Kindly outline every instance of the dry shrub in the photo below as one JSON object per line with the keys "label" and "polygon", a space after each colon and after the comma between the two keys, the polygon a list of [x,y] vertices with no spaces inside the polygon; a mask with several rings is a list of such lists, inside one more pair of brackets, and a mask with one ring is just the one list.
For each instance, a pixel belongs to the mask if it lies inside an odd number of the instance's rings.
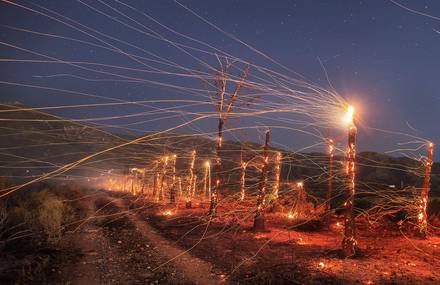
{"label": "dry shrub", "polygon": [[[31,232],[33,239],[39,242],[46,242],[50,244],[56,244],[59,240],[64,229],[64,225],[72,221],[75,217],[75,212],[72,207],[63,202],[62,197],[53,193],[52,189],[45,189],[32,192],[24,193],[16,197],[14,197],[7,209],[7,219],[6,226],[8,230],[7,238],[11,238],[15,232],[21,232],[26,231]],[[28,232],[27,236],[31,235]]]}
{"label": "dry shrub", "polygon": [[59,240],[61,236],[62,231],[64,206],[62,201],[56,197],[49,196],[41,203],[40,207],[36,211],[36,218],[41,229],[43,234],[47,237],[48,241],[55,242]]}
{"label": "dry shrub", "polygon": [[62,232],[64,228],[64,224],[70,222],[74,216],[73,210],[69,206],[64,203],[60,197],[52,193],[50,189],[44,189],[44,190],[33,193],[30,198],[30,204],[35,204],[35,207],[30,209],[31,212],[30,219],[28,218],[27,222],[50,243],[57,243],[61,237]]}

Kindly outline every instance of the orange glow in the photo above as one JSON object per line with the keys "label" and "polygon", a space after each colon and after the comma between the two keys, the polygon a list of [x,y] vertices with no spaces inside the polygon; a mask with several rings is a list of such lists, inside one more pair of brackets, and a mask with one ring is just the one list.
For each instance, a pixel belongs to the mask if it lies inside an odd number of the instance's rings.
{"label": "orange glow", "polygon": [[346,112],[342,119],[344,125],[354,125],[354,116],[355,110],[353,106],[349,105],[348,106]]}
{"label": "orange glow", "polygon": [[288,219],[293,219],[297,217],[297,213],[295,212],[289,212],[287,215]]}
{"label": "orange glow", "polygon": [[169,216],[173,215],[173,212],[170,210],[166,210],[168,211],[164,211],[162,214],[165,216]]}
{"label": "orange glow", "polygon": [[299,245],[305,245],[308,243],[304,241],[303,238],[300,237],[297,242]]}
{"label": "orange glow", "polygon": [[329,143],[328,148],[328,152],[331,154],[333,154],[334,150],[334,145],[331,143],[333,142]]}

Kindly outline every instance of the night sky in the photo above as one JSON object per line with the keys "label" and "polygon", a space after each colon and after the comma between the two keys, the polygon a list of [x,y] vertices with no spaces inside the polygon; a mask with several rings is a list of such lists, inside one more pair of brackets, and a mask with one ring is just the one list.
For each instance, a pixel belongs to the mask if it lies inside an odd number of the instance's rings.
{"label": "night sky", "polygon": [[[362,150],[386,151],[398,147],[397,143],[412,140],[403,136],[393,140],[369,129],[377,128],[401,132],[428,139],[440,144],[439,116],[440,112],[440,96],[438,89],[440,78],[440,33],[440,21],[410,12],[386,0],[355,1],[349,0],[305,1],[185,1],[180,2],[224,30],[323,87],[329,87],[322,64],[326,69],[331,83],[338,93],[361,109],[362,123],[359,145]],[[12,30],[4,25],[99,43],[99,41],[51,19],[6,3],[0,3],[0,58],[40,59],[44,58],[4,45],[11,44],[63,60],[88,61],[139,68],[139,64],[124,57],[89,45]],[[71,90],[126,100],[142,100],[156,98],[183,98],[184,94],[144,84],[110,81],[88,81],[80,78],[107,79],[115,77],[96,74],[70,66],[63,65],[8,62],[0,62],[0,81],[18,82]],[[77,1],[14,1],[24,6],[40,11],[47,8],[73,19],[86,27],[95,29],[191,68],[201,69],[197,62],[168,43],[154,39],[109,19]],[[122,1],[182,33],[203,41],[233,55],[280,72],[286,72],[280,67],[217,31],[172,1]],[[93,103],[106,101],[57,92],[0,84],[0,98],[2,102],[16,100],[30,106],[50,106]],[[128,108],[74,109],[52,112],[65,117],[79,119],[139,112],[133,106]],[[178,38],[155,23],[114,1],[107,1],[112,7],[117,7],[165,37],[185,43],[190,42]],[[417,11],[440,17],[440,1],[397,1]],[[275,132],[273,139],[296,150],[315,141],[289,139],[280,132]],[[201,84],[155,75],[131,73],[149,80],[158,80],[200,88]],[[176,120],[164,120],[135,126],[146,131],[163,129],[176,124]],[[91,5],[104,13],[113,13],[111,9],[96,1],[83,0],[85,4]],[[107,40],[128,52],[142,55],[140,51],[112,40]],[[104,123],[109,124],[123,124],[135,122],[136,118],[128,118]],[[215,127],[210,120],[197,126],[204,130]],[[74,76],[58,76],[67,73]],[[189,132],[189,128],[181,131]]]}

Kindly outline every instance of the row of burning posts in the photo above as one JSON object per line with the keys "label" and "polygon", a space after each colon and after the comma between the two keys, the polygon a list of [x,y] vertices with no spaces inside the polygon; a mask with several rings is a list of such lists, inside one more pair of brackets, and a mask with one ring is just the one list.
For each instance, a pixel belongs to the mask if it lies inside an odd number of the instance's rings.
{"label": "row of burning posts", "polygon": [[[347,112],[348,134],[348,143],[345,167],[346,179],[346,196],[344,204],[344,237],[342,243],[342,254],[347,257],[354,256],[358,250],[356,236],[355,216],[353,211],[355,198],[356,186],[356,137],[357,129],[353,120],[354,110],[350,105]],[[274,168],[275,179],[269,203],[267,198],[270,130],[266,130],[263,152],[263,160],[259,182],[259,186],[254,217],[253,230],[257,232],[266,231],[264,214],[269,205],[274,206],[279,197],[281,170],[281,152],[276,152]],[[170,204],[176,204],[177,198],[183,196],[182,179],[176,176],[176,167],[177,155],[165,156],[161,159],[162,165],[161,171],[156,171],[153,181],[152,194],[156,201],[164,201],[165,180],[170,164],[172,168],[172,180],[169,189]],[[430,178],[433,159],[433,144],[428,142],[428,153],[425,168],[423,187],[420,197],[417,202],[417,214],[418,234],[426,239],[428,230],[428,219],[427,214],[428,196],[430,188]],[[218,193],[221,183],[220,169],[221,161],[219,153],[221,146],[221,136],[217,145],[217,153],[215,163],[215,180],[211,182],[211,165],[209,161],[205,162],[205,174],[202,195],[202,199],[209,198],[210,207],[208,215],[213,216],[217,215]],[[328,140],[328,187],[326,197],[326,222],[330,222],[330,216],[333,182],[333,167],[334,145],[333,140]],[[189,168],[189,174],[185,193],[186,199],[186,208],[191,208],[196,189],[197,176],[194,170],[196,159],[196,151],[192,150]],[[246,170],[248,163],[243,160],[243,151],[241,151],[240,160],[240,200],[245,200]],[[132,182],[137,179],[138,172],[145,175],[145,171],[132,167],[131,172],[137,177]],[[305,195],[302,182],[298,182],[297,187],[299,194],[303,193]],[[292,213],[290,211],[287,217],[291,217]],[[142,184],[142,193],[145,184]],[[134,192],[133,185],[130,189]]]}

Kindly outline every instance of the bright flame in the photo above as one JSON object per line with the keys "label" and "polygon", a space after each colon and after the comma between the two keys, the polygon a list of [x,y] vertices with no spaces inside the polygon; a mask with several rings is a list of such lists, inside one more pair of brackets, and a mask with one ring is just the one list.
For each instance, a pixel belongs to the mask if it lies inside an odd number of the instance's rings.
{"label": "bright flame", "polygon": [[205,165],[207,166],[205,167],[210,167],[210,162],[208,161],[206,161]]}
{"label": "bright flame", "polygon": [[297,215],[297,213],[295,212],[289,212],[287,215],[288,218],[290,219],[294,219]]}
{"label": "bright flame", "polygon": [[303,182],[298,182],[297,185],[298,188],[302,188],[304,186]]}
{"label": "bright flame", "polygon": [[318,264],[320,268],[324,268],[325,266],[324,262],[319,262],[319,264]]}
{"label": "bright flame", "polygon": [[171,210],[167,210],[169,211],[165,211],[164,210],[163,215],[167,216],[171,216],[173,214]]}
{"label": "bright flame", "polygon": [[347,110],[343,118],[343,120],[344,124],[348,125],[352,125],[355,123],[353,122],[354,114],[355,110],[353,106],[349,105],[347,108]]}

